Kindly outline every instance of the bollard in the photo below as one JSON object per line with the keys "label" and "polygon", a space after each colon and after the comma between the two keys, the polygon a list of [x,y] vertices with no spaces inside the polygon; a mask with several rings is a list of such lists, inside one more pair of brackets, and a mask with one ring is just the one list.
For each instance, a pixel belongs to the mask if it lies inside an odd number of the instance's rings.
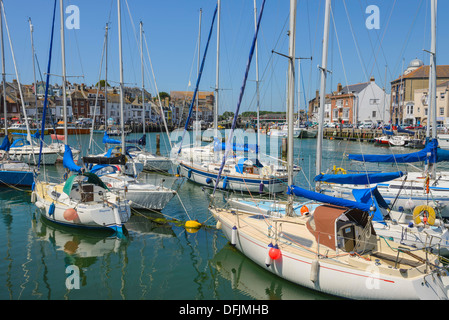
{"label": "bollard", "polygon": [[159,155],[160,155],[160,134],[157,134],[156,137],[156,154]]}

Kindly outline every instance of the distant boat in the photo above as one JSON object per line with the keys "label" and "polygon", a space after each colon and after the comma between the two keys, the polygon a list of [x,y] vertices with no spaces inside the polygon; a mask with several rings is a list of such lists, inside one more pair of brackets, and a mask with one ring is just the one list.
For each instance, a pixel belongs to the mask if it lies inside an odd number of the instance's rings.
{"label": "distant boat", "polygon": [[[89,127],[85,127],[79,126],[75,124],[71,123],[67,123],[67,134],[71,135],[86,134],[90,134],[91,130],[91,128]],[[65,122],[62,121],[58,122],[59,127],[56,127],[56,134],[61,135],[65,134],[64,133],[64,123]]]}
{"label": "distant boat", "polygon": [[[27,133],[27,130],[26,125],[18,122],[17,122],[13,124],[8,128],[8,132],[13,133]],[[50,134],[54,132],[53,128],[45,128],[44,133],[45,134]],[[30,134],[33,134],[38,130],[40,131],[40,129],[37,129],[30,128]]]}

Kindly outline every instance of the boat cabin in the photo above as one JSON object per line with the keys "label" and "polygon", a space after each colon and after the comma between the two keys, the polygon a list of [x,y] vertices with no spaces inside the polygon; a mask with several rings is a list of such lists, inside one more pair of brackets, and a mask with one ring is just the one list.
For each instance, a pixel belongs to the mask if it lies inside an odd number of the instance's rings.
{"label": "boat cabin", "polygon": [[323,245],[333,250],[341,250],[345,252],[355,252],[359,254],[375,249],[376,243],[374,235],[376,234],[372,225],[369,213],[358,209],[350,209],[343,207],[332,205],[322,205],[317,207],[307,222],[307,228],[314,236],[319,245]]}

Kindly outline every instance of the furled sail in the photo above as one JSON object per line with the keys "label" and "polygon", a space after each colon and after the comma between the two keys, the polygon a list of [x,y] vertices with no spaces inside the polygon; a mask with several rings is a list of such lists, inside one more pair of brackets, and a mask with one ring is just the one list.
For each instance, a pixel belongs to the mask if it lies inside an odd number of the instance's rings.
{"label": "furled sail", "polygon": [[110,138],[106,131],[105,130],[102,142],[105,144],[121,144],[121,141],[114,139]]}
{"label": "furled sail", "polygon": [[301,197],[316,201],[354,209],[358,209],[364,211],[369,212],[371,207],[369,204],[357,202],[349,200],[330,196],[312,191],[307,190],[297,186],[292,185],[288,189],[287,194],[293,194],[299,197]]}
{"label": "furled sail", "polygon": [[404,154],[371,155],[357,154],[347,154],[348,158],[351,160],[367,162],[378,162],[401,163],[409,163],[427,161],[430,163],[434,163],[442,161],[447,161],[449,158],[448,154],[438,149],[438,141],[435,139],[433,139],[427,143],[424,149],[416,152]]}
{"label": "furled sail", "polygon": [[82,169],[83,168],[77,165],[76,165],[73,159],[73,155],[71,149],[69,145],[65,145],[65,150],[63,158],[63,164],[64,168],[68,169],[73,172],[76,172],[81,173]]}
{"label": "furled sail", "polygon": [[318,175],[313,179],[316,181],[341,184],[346,184],[363,185],[374,184],[393,180],[401,177],[405,174],[401,171],[396,172],[379,173],[375,173],[345,174],[322,174]]}

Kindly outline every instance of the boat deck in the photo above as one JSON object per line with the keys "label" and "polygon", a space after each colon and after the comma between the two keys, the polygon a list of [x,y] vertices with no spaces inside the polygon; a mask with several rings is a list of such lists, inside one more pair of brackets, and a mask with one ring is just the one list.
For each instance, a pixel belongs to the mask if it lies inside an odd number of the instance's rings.
{"label": "boat deck", "polygon": [[[412,277],[420,275],[431,265],[426,265],[426,256],[424,251],[413,251],[413,249],[393,242],[389,242],[372,234],[370,244],[373,249],[361,255],[339,249],[334,250],[317,241],[315,237],[309,230],[306,224],[310,216],[270,218],[261,214],[256,214],[240,210],[210,209],[214,217],[231,228],[235,225],[240,237],[244,237],[266,249],[269,243],[278,244],[279,248],[283,254],[313,260],[320,256],[320,261],[332,264],[350,266],[360,270],[364,270],[371,265],[380,266],[376,269],[389,275],[404,276],[404,270],[407,270],[407,277]],[[330,235],[322,234],[324,238]]]}

